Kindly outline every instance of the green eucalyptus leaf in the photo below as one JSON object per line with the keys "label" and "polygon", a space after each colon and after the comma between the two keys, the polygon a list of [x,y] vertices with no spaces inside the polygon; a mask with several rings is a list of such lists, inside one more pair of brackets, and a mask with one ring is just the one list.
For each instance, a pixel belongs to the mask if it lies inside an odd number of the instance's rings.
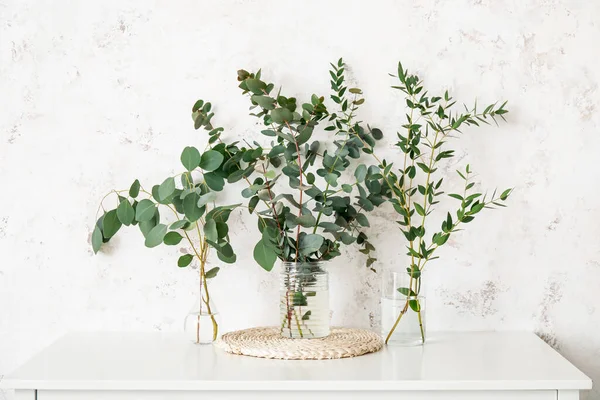
{"label": "green eucalyptus leaf", "polygon": [[189,146],[185,147],[181,155],[180,159],[184,167],[189,171],[193,170],[199,166],[201,159],[200,153],[195,147]]}
{"label": "green eucalyptus leaf", "polygon": [[370,225],[366,215],[362,214],[363,213],[358,213],[355,218],[360,225],[364,227],[369,227]]}
{"label": "green eucalyptus leaf", "polygon": [[207,279],[211,279],[217,276],[217,275],[220,270],[220,268],[218,267],[214,267],[205,273],[205,278]]}
{"label": "green eucalyptus leaf", "polygon": [[316,223],[316,219],[312,215],[308,214],[296,218],[296,223],[301,226],[307,228],[314,227]]}
{"label": "green eucalyptus leaf", "polygon": [[248,203],[248,211],[250,214],[253,213],[256,207],[260,200],[258,197],[259,196],[255,196],[251,198]]}
{"label": "green eucalyptus leaf", "polygon": [[277,258],[277,254],[269,247],[264,244],[262,238],[256,245],[254,249],[253,254],[255,260],[263,269],[267,271],[271,271]]}
{"label": "green eucalyptus leaf", "polygon": [[133,198],[135,198],[139,195],[140,189],[140,185],[141,187],[139,180],[136,179],[131,186],[129,190],[129,196]]}
{"label": "green eucalyptus leaf", "polygon": [[109,239],[113,237],[118,231],[121,228],[122,224],[118,217],[116,210],[112,210],[107,212],[104,216],[103,222],[102,223],[103,227],[102,231],[105,238]]}
{"label": "green eucalyptus leaf", "polygon": [[201,197],[195,192],[189,194],[185,197],[183,201],[183,205],[184,213],[186,217],[190,222],[194,222],[201,218],[205,211],[205,207],[198,207],[197,203]]}
{"label": "green eucalyptus leaf", "polygon": [[421,311],[420,304],[418,300],[418,299],[414,300],[409,300],[409,305],[412,310],[416,312],[420,312]]}
{"label": "green eucalyptus leaf", "polygon": [[272,110],[270,116],[271,114],[271,118],[275,123],[282,124],[286,122],[290,123],[293,119],[293,112],[286,108],[277,108],[273,110]]}
{"label": "green eucalyptus leaf", "polygon": [[209,173],[204,174],[204,177],[206,185],[211,189],[215,191],[219,191],[223,190],[224,186],[225,183],[223,178],[213,172],[209,172]]}
{"label": "green eucalyptus leaf", "polygon": [[405,296],[409,297],[416,296],[416,293],[410,289],[405,287],[396,288],[398,289],[396,290]]}
{"label": "green eucalyptus leaf", "polygon": [[178,232],[172,231],[167,233],[164,237],[163,242],[167,245],[176,245],[180,243],[183,238]]}
{"label": "green eucalyptus leaf", "polygon": [[199,167],[205,171],[210,172],[215,170],[219,168],[223,161],[224,157],[220,152],[213,150],[209,150],[202,154],[200,162]]}
{"label": "green eucalyptus leaf", "polygon": [[178,265],[178,267],[186,267],[192,262],[193,258],[194,257],[190,254],[186,254],[180,257],[179,258],[177,263]]}
{"label": "green eucalyptus leaf", "polygon": [[302,255],[308,255],[315,252],[319,250],[323,243],[324,239],[321,235],[315,234],[308,234],[301,237],[300,239],[299,248]]}
{"label": "green eucalyptus leaf", "polygon": [[219,239],[223,239],[228,236],[229,229],[227,224],[223,222],[216,222],[217,234],[217,235]]}
{"label": "green eucalyptus leaf", "polygon": [[172,230],[181,229],[185,229],[188,225],[189,227],[190,222],[184,219],[180,220],[179,220],[172,223],[169,228]]}
{"label": "green eucalyptus leaf", "polygon": [[356,169],[354,175],[358,182],[362,182],[365,180],[367,173],[367,168],[364,164],[360,164]]}
{"label": "green eucalyptus leaf", "polygon": [[207,239],[213,242],[217,242],[218,238],[218,234],[216,225],[216,221],[212,219],[206,221],[204,225],[204,235],[205,233]]}
{"label": "green eucalyptus leaf", "polygon": [[147,221],[153,218],[155,214],[156,206],[151,200],[145,199],[139,202],[136,208],[136,214],[135,218],[138,222]]}
{"label": "green eucalyptus leaf", "polygon": [[371,133],[374,139],[376,140],[380,140],[383,138],[383,134],[381,130],[377,128],[373,128],[371,131]]}
{"label": "green eucalyptus leaf", "polygon": [[165,179],[158,188],[158,194],[161,199],[166,199],[170,196],[172,195],[175,190],[175,181],[173,177],[168,177],[170,178]]}
{"label": "green eucalyptus leaf", "polygon": [[101,231],[99,227],[95,225],[94,232],[93,230],[91,241],[92,239],[92,247],[95,254],[98,252],[101,247],[103,243],[103,236]]}
{"label": "green eucalyptus leaf", "polygon": [[207,194],[201,195],[197,203],[198,207],[202,207],[209,203],[214,201],[216,198],[216,193],[212,192],[208,192]]}
{"label": "green eucalyptus leaf", "polygon": [[135,217],[135,211],[128,199],[122,199],[117,208],[117,216],[120,222],[124,225],[129,226],[133,221]]}
{"label": "green eucalyptus leaf", "polygon": [[252,78],[248,78],[243,81],[245,84],[247,89],[253,93],[259,95],[263,94],[263,91],[266,91],[267,86],[264,81],[263,83],[261,80]]}
{"label": "green eucalyptus leaf", "polygon": [[145,241],[145,246],[150,248],[155,247],[161,244],[167,232],[167,225],[163,224],[158,224],[148,232]]}
{"label": "green eucalyptus leaf", "polygon": [[[275,109],[276,104],[276,100],[275,99],[268,96],[262,95],[254,95],[250,98],[256,103],[262,108],[267,110],[271,110]],[[271,136],[275,136],[274,134]]]}

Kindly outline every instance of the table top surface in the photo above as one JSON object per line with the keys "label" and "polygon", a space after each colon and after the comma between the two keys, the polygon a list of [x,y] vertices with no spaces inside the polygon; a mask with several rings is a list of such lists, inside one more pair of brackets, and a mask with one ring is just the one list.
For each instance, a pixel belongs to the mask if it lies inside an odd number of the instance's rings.
{"label": "table top surface", "polygon": [[535,335],[527,332],[505,332],[431,333],[425,346],[401,347],[387,346],[380,352],[350,359],[314,361],[290,361],[261,359],[228,354],[210,345],[194,345],[181,335],[173,333],[131,333],[97,332],[68,334],[38,354],[2,382],[2,387],[16,389],[96,390],[409,390],[530,390],[591,389],[592,383],[590,379]]}

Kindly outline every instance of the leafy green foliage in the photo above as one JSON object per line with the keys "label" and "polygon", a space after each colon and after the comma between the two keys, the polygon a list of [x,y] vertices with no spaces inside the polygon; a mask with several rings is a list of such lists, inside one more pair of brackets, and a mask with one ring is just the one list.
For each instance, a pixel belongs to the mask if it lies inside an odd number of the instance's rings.
{"label": "leafy green foliage", "polygon": [[[185,171],[177,175],[168,177],[159,185],[154,185],[148,193],[136,179],[128,190],[113,191],[118,200],[118,207],[103,214],[97,223],[92,234],[92,247],[95,253],[116,234],[122,225],[138,225],[144,237],[145,246],[152,248],[161,244],[175,246],[185,239],[193,251],[179,258],[178,267],[187,267],[194,258],[198,258],[200,275],[206,279],[215,277],[219,270],[218,266],[206,272],[205,268],[210,247],[214,250],[221,261],[228,263],[235,263],[236,257],[229,239],[228,219],[231,211],[240,205],[217,206],[217,192],[223,189],[227,178],[235,172],[239,174],[241,178],[253,172],[249,170],[241,171],[238,165],[231,164],[227,145],[219,142],[222,128],[213,128],[210,122],[212,116],[210,103],[199,100],[193,105],[192,112],[196,129],[202,127],[208,131],[209,144],[203,153],[193,146],[184,147],[180,159]],[[161,222],[160,208],[165,208],[167,216],[176,213],[176,220],[169,224]],[[202,174],[203,179],[195,181],[191,171]],[[123,197],[120,193],[127,193],[129,198]]]}
{"label": "leafy green foliage", "polygon": [[[238,71],[239,88],[251,98],[251,115],[262,121],[265,127],[261,133],[271,141],[268,151],[257,143],[241,147],[234,145],[225,146],[225,167],[231,167],[230,171],[219,171],[230,182],[238,180],[241,171],[249,171],[244,177],[249,185],[242,192],[242,196],[248,199],[248,210],[258,216],[261,237],[254,249],[254,257],[258,264],[266,270],[271,270],[276,260],[306,262],[332,259],[340,255],[340,246],[358,243],[367,257],[367,265],[371,268],[376,259],[368,255],[374,248],[362,230],[370,225],[366,214],[385,202],[385,187],[378,166],[357,163],[362,153],[371,152],[376,142],[384,136],[380,130],[363,127],[356,117],[359,106],[365,101],[359,88],[348,88],[345,83],[345,66],[340,58],[330,72],[333,94],[331,98],[340,112],[331,113],[325,104],[325,97],[314,94],[301,105],[295,97],[286,97],[281,90],[275,91],[275,85],[262,80],[260,71],[253,73],[243,70]],[[327,149],[312,136],[320,128],[330,133],[334,151]],[[289,190],[278,188],[284,181],[296,194],[289,194]],[[252,181],[249,179],[253,172],[260,175]],[[348,171],[352,178],[347,182],[344,174]]]}
{"label": "leafy green foliage", "polygon": [[[482,111],[478,111],[477,104],[470,108],[465,105],[464,112],[455,110],[455,102],[447,91],[442,95],[436,96],[429,93],[418,76],[411,74],[398,62],[398,75],[399,85],[392,87],[404,93],[406,106],[408,110],[406,123],[402,126],[403,132],[398,133],[398,141],[396,145],[403,155],[394,163],[402,168],[394,169],[392,163],[378,158],[373,154],[382,170],[386,189],[386,197],[392,204],[399,217],[398,224],[403,235],[407,241],[407,255],[411,257],[411,266],[406,269],[410,279],[409,288],[398,288],[399,292],[406,296],[415,296],[419,294],[423,269],[428,262],[437,258],[434,254],[438,248],[446,244],[451,236],[465,224],[470,222],[485,208],[504,207],[503,203],[513,190],[507,188],[498,197],[495,190],[490,197],[483,193],[474,191],[475,184],[472,180],[472,172],[469,165],[462,171],[456,171],[464,181],[463,193],[451,193],[446,195],[461,202],[456,212],[446,212],[439,231],[427,232],[426,227],[427,217],[434,212],[442,194],[443,178],[436,178],[440,163],[454,156],[454,151],[446,149],[450,139],[459,135],[464,127],[485,125],[492,121],[497,122],[497,116],[504,120],[506,101],[499,106],[495,103],[489,105]],[[407,301],[407,306],[416,312],[420,312],[420,305],[417,300]]]}

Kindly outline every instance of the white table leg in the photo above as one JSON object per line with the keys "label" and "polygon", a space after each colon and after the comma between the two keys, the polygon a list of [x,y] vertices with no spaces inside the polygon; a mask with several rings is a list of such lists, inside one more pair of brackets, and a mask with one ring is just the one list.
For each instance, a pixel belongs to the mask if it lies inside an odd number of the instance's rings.
{"label": "white table leg", "polygon": [[577,390],[558,390],[557,400],[579,400],[579,391]]}
{"label": "white table leg", "polygon": [[37,400],[36,397],[36,391],[34,390],[16,390],[15,393],[15,400]]}

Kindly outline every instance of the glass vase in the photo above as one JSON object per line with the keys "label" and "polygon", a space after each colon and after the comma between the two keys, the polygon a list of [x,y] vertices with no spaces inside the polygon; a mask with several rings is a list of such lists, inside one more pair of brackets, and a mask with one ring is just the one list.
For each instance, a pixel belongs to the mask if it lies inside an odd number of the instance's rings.
{"label": "glass vase", "polygon": [[286,338],[301,339],[323,338],[330,334],[329,285],[328,273],[324,262],[283,262],[280,278],[281,282],[280,291],[280,309],[281,335]]}
{"label": "glass vase", "polygon": [[212,344],[218,337],[218,311],[210,295],[208,281],[201,276],[199,288],[200,289],[195,301],[184,321],[184,330],[188,338],[195,344]]}
{"label": "glass vase", "polygon": [[411,277],[410,272],[386,272],[383,279],[381,303],[381,321],[382,335],[386,344],[408,346],[420,345],[424,344],[426,336],[426,326],[425,322],[426,300],[420,293],[421,286],[420,275]]}

